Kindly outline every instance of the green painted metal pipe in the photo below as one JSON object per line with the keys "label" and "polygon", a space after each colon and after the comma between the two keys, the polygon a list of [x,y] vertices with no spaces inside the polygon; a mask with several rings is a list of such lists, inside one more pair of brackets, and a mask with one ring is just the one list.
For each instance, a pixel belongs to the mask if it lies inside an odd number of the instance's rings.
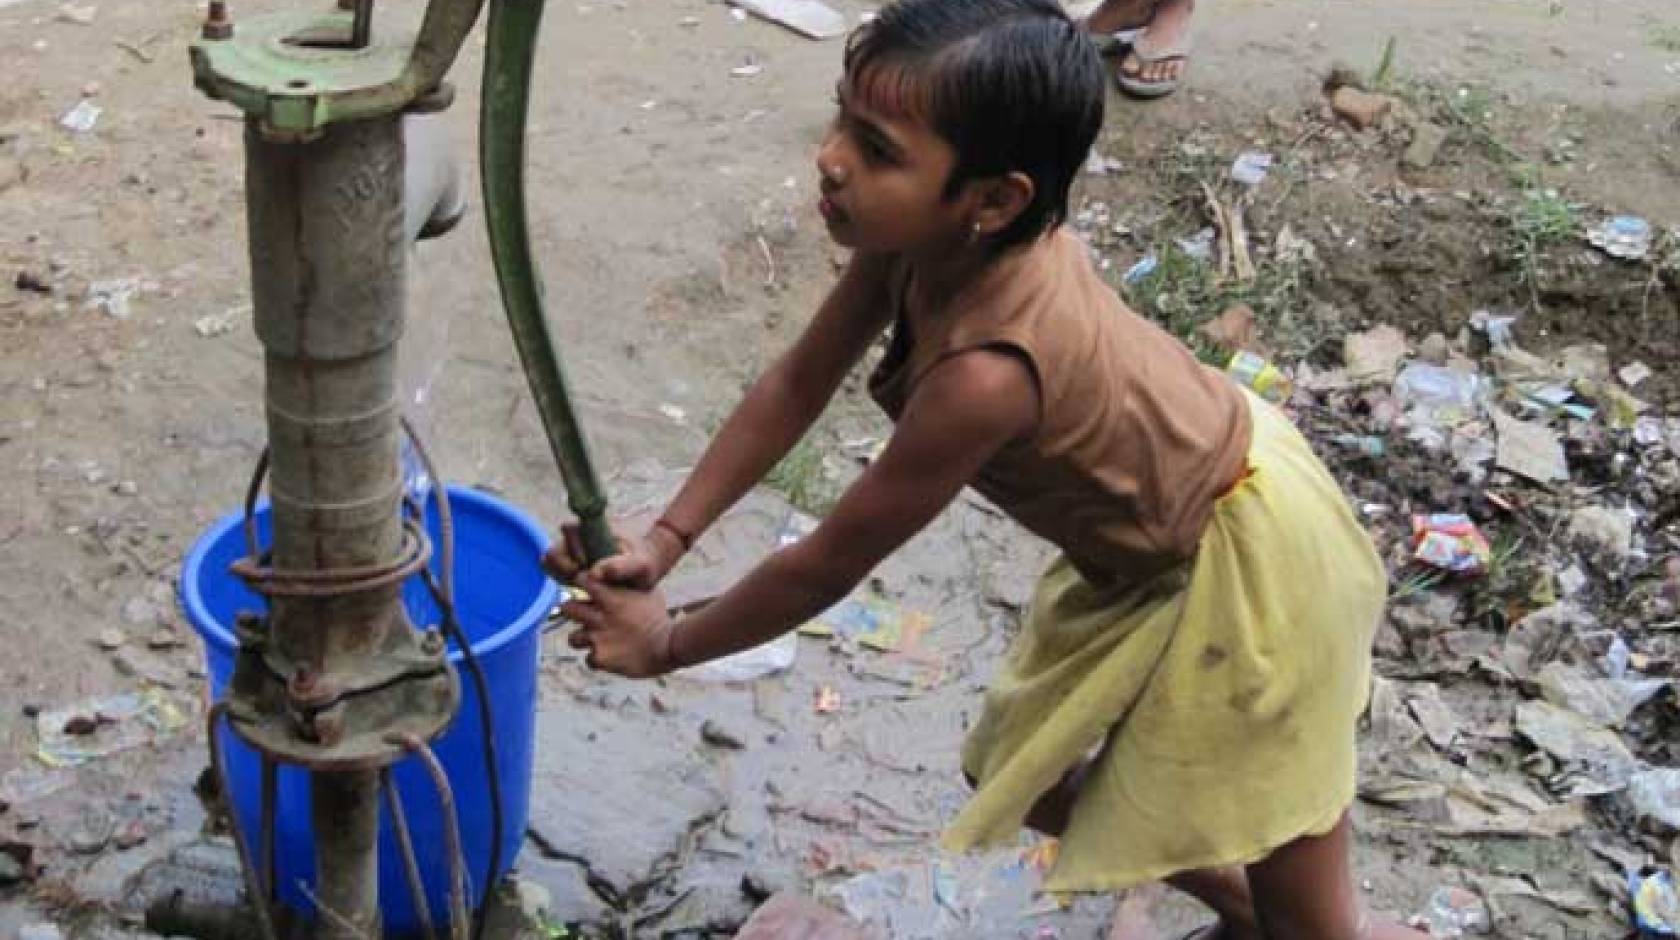
{"label": "green painted metal pipe", "polygon": [[584,551],[590,563],[615,553],[618,549],[606,519],[606,498],[590,461],[588,449],[545,318],[541,284],[530,250],[524,183],[525,131],[532,66],[545,0],[491,0],[481,98],[480,153],[487,226],[494,263],[513,337],[547,436],[567,490],[569,506],[579,519]]}

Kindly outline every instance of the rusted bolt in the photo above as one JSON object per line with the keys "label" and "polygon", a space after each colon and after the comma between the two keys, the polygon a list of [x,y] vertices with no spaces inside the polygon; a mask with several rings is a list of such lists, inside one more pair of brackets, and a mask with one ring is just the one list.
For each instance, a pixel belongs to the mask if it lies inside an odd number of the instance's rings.
{"label": "rusted bolt", "polygon": [[445,645],[443,636],[437,631],[433,630],[425,633],[421,639],[421,651],[429,656],[437,656],[443,652]]}
{"label": "rusted bolt", "polygon": [[201,35],[205,40],[225,40],[231,38],[234,32],[234,25],[228,10],[226,0],[209,0],[207,16],[202,26]]}

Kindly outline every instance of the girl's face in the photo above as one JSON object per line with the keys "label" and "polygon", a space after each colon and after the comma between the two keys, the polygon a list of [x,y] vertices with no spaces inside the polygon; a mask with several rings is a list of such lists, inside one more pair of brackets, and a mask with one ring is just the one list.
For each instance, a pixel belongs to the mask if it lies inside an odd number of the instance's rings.
{"label": "girl's face", "polygon": [[821,197],[818,206],[832,238],[843,246],[864,251],[921,254],[962,245],[968,240],[973,210],[965,187],[948,199],[944,190],[957,158],[953,148],[908,105],[896,75],[878,74],[861,82],[849,74],[836,86],[837,112],[816,155]]}

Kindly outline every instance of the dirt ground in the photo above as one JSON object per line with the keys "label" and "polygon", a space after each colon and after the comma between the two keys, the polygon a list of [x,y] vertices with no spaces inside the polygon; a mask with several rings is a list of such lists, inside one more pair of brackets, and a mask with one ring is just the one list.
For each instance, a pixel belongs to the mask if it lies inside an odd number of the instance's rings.
{"label": "dirt ground", "polygon": [[[260,349],[250,328],[239,117],[192,90],[184,49],[202,14],[196,3],[97,3],[85,24],[50,0],[0,3],[0,538],[0,800],[0,839],[35,848],[38,877],[0,891],[0,933],[49,919],[90,936],[117,936],[133,875],[205,821],[192,786],[203,764],[196,715],[169,738],[64,774],[38,767],[35,711],[146,687],[163,688],[191,714],[202,694],[201,652],[171,600],[180,557],[200,530],[235,506],[263,442]],[[1081,178],[1075,224],[1127,300],[1184,335],[1237,301],[1254,308],[1265,350],[1304,379],[1342,364],[1344,336],[1388,323],[1416,349],[1431,332],[1480,361],[1472,311],[1516,314],[1520,347],[1543,357],[1580,343],[1602,343],[1615,369],[1639,362],[1654,370],[1635,390],[1659,419],[1680,391],[1680,236],[1663,237],[1643,262],[1610,260],[1581,237],[1588,225],[1623,211],[1680,227],[1680,21],[1670,0],[1397,0],[1206,0],[1187,88],[1149,106],[1113,98],[1099,150],[1110,166]],[[879,594],[932,616],[924,647],[885,655],[803,638],[793,672],[748,685],[604,683],[552,641],[545,668],[534,831],[520,867],[552,894],[553,936],[730,936],[768,885],[818,894],[859,917],[897,906],[902,919],[874,925],[894,936],[1097,937],[1105,930],[1107,898],[1047,911],[982,867],[960,870],[958,900],[865,903],[870,874],[927,871],[933,833],[961,799],[954,749],[1045,552],[967,500],[880,575]],[[749,379],[804,323],[841,262],[814,209],[813,148],[829,115],[841,44],[812,42],[705,0],[552,3],[543,33],[529,146],[532,225],[556,329],[599,462],[621,507],[647,503],[690,461]],[[1504,937],[1614,937],[1630,932],[1617,866],[1666,863],[1669,832],[1643,830],[1612,797],[1590,800],[1583,823],[1552,832],[1445,826],[1377,782],[1440,780],[1441,762],[1501,781],[1534,773],[1535,749],[1513,739],[1510,712],[1533,691],[1524,678],[1440,656],[1443,636],[1503,643],[1538,602],[1531,582],[1575,565],[1586,571],[1588,607],[1628,641],[1649,677],[1675,676],[1673,613],[1654,584],[1676,551],[1680,480],[1669,444],[1643,445],[1627,471],[1628,428],[1569,436],[1573,480],[1554,488],[1467,480],[1397,430],[1382,461],[1347,456],[1332,437],[1389,433],[1379,395],[1328,385],[1302,394],[1296,413],[1354,495],[1395,564],[1398,614],[1379,649],[1379,668],[1403,703],[1436,695],[1486,734],[1428,746],[1376,713],[1366,746],[1359,873],[1373,908],[1409,918],[1443,885],[1471,887],[1493,902],[1493,931]],[[502,321],[478,214],[416,255],[407,369],[445,478],[492,489],[552,522],[565,504]],[[795,505],[818,511],[888,430],[852,384],[774,483]],[[1518,559],[1472,587],[1417,579],[1400,529],[1409,511],[1468,511],[1511,544]],[[1257,277],[1221,280],[1172,245],[1209,225],[1208,195],[1245,209]],[[1641,519],[1632,559],[1573,558],[1556,536],[1574,505],[1613,497]],[[1398,103],[1380,126],[1358,133],[1329,115],[1320,85],[1338,63]],[[1622,729],[1641,761],[1673,767],[1678,717],[1672,688],[1645,705]],[[588,765],[648,782],[675,810],[658,825],[607,799],[591,808]],[[472,165],[480,53],[476,37],[453,74],[462,95],[449,117],[462,158]],[[151,834],[138,849],[73,850],[90,805]],[[1239,152],[1272,153],[1274,169],[1252,193],[1226,178]],[[617,827],[631,834],[588,865],[567,844]],[[750,746],[722,754],[697,735],[704,720],[726,723]],[[104,110],[93,131],[70,133],[58,120],[84,97]],[[1425,124],[1444,133],[1440,150],[1411,167],[1401,158]],[[858,792],[895,808],[884,826],[860,823]],[[1196,924],[1193,910],[1162,903],[1162,930]],[[1122,274],[1153,253],[1157,273],[1125,282]],[[828,689],[844,704],[819,715],[809,703]],[[238,2],[236,19],[287,6]],[[835,2],[854,22],[866,4]]]}

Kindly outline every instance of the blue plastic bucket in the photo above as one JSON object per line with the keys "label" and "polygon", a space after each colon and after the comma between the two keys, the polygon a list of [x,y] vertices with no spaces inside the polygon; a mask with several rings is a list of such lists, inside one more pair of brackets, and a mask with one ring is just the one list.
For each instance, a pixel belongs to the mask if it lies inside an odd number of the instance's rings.
{"label": "blue plastic bucket", "polygon": [[[462,626],[485,673],[491,700],[503,812],[499,878],[509,870],[521,846],[528,816],[541,626],[560,593],[536,563],[550,541],[538,525],[515,507],[476,490],[449,488],[455,528],[457,606]],[[263,600],[227,571],[230,564],[246,554],[241,511],[217,521],[194,545],[185,560],[179,591],[187,616],[205,643],[211,698],[220,699],[231,677],[237,649],[231,626],[240,610],[263,611]],[[456,650],[449,656],[461,676],[462,704],[453,725],[432,745],[447,773],[455,796],[473,906],[482,899],[490,848],[491,813],[478,698]],[[277,861],[280,901],[306,917],[313,917],[314,861],[308,771],[284,766],[278,774]],[[433,921],[441,926],[447,919],[448,867],[441,807],[431,779],[415,759],[396,764],[393,773],[409,822]],[[387,812],[381,811],[379,890],[385,930],[394,936],[414,932],[419,926]],[[259,756],[224,729],[227,784],[240,826],[258,852],[261,781]],[[415,624],[436,625],[440,614],[418,576],[404,585],[404,600]],[[265,504],[256,516],[261,540],[267,545],[270,518]],[[427,520],[435,546],[438,536],[435,517]]]}

